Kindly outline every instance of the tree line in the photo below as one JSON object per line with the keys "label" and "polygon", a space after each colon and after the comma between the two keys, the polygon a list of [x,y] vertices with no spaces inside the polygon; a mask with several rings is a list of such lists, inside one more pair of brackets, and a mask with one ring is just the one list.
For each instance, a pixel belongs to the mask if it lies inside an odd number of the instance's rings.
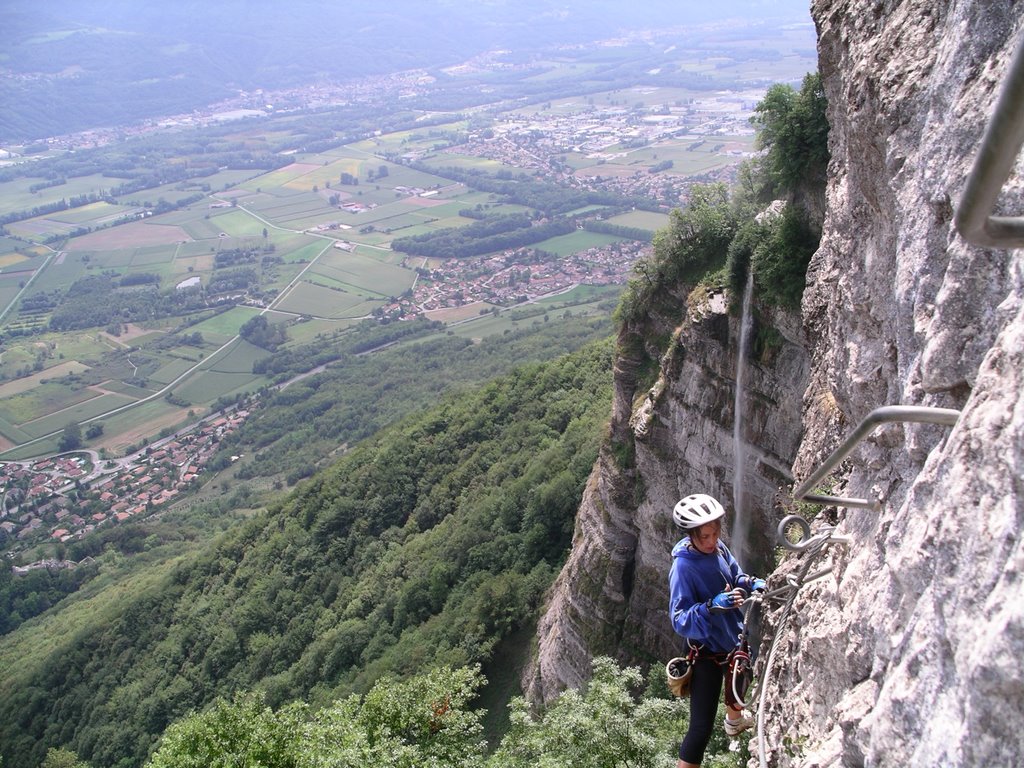
{"label": "tree line", "polygon": [[526,206],[539,211],[545,216],[559,216],[590,205],[603,205],[619,208],[637,208],[647,210],[660,210],[659,203],[642,197],[627,196],[616,192],[600,190],[577,190],[537,179],[524,173],[514,177],[510,171],[501,172],[497,175],[487,174],[477,169],[464,169],[456,167],[432,168],[424,164],[414,162],[409,164],[412,168],[460,182],[471,188],[499,195],[507,202]]}
{"label": "tree line", "polygon": [[518,248],[575,231],[575,221],[568,218],[560,218],[542,223],[534,223],[524,214],[487,216],[465,227],[454,227],[414,236],[394,239],[391,244],[392,249],[410,254],[443,258],[464,258],[514,248]]}

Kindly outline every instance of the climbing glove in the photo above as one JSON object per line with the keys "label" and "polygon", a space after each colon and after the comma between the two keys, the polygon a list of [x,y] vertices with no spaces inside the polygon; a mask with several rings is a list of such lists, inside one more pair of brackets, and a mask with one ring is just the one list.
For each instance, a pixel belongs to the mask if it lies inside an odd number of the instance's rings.
{"label": "climbing glove", "polygon": [[737,585],[749,593],[766,589],[766,584],[765,580],[749,575],[742,575],[737,581]]}
{"label": "climbing glove", "polygon": [[707,606],[710,612],[717,613],[734,609],[737,605],[737,596],[734,591],[720,593],[716,595],[712,599],[708,601]]}

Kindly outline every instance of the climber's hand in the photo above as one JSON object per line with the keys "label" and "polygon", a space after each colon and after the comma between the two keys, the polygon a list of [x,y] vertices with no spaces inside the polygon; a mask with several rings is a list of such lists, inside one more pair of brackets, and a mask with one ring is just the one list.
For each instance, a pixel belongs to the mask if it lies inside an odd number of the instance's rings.
{"label": "climber's hand", "polygon": [[736,588],[730,591],[720,593],[713,598],[708,603],[709,612],[717,613],[738,608],[743,604],[746,594],[741,588]]}
{"label": "climber's hand", "polygon": [[750,593],[761,590],[761,591],[765,590],[766,586],[765,580],[749,575],[743,575],[737,581],[738,585]]}

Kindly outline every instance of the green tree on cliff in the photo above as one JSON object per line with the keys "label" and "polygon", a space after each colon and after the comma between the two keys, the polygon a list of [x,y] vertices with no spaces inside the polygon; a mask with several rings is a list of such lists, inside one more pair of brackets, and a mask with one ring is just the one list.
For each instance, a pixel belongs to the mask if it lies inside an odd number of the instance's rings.
{"label": "green tree on cliff", "polygon": [[766,177],[771,183],[768,200],[780,196],[791,197],[795,194],[824,189],[829,156],[827,143],[829,129],[826,113],[827,103],[819,73],[805,75],[801,89],[797,91],[788,85],[776,84],[769,89],[765,97],[756,107],[752,121],[758,128],[758,147],[766,151],[762,166]]}

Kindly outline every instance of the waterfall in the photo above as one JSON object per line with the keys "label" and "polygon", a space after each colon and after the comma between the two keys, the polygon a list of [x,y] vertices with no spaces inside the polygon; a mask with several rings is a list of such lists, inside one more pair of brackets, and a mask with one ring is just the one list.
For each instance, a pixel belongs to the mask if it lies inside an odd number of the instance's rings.
{"label": "waterfall", "polygon": [[737,351],[733,432],[734,450],[733,498],[734,504],[730,543],[733,553],[743,567],[746,552],[747,524],[744,507],[745,491],[746,446],[743,435],[743,415],[745,375],[750,331],[752,324],[751,310],[753,281],[753,272],[749,269],[743,296],[742,310]]}

